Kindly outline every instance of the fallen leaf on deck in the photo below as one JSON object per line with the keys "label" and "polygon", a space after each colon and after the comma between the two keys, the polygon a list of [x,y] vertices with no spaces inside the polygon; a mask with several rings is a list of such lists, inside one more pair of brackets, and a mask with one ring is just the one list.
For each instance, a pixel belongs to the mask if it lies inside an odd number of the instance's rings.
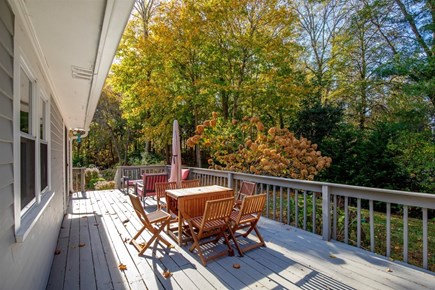
{"label": "fallen leaf on deck", "polygon": [[387,267],[386,272],[394,272],[389,268],[388,269]]}
{"label": "fallen leaf on deck", "polygon": [[238,263],[234,264],[233,263],[233,268],[238,269],[240,268],[240,264],[236,264]]}
{"label": "fallen leaf on deck", "polygon": [[170,248],[175,248],[175,246],[171,244],[169,247]]}
{"label": "fallen leaf on deck", "polygon": [[138,245],[142,248],[146,247],[145,246],[145,243],[141,243]]}
{"label": "fallen leaf on deck", "polygon": [[124,224],[129,222],[129,219],[127,219],[121,222],[124,223]]}
{"label": "fallen leaf on deck", "polygon": [[99,224],[97,223],[95,223],[94,226],[99,226]]}
{"label": "fallen leaf on deck", "polygon": [[124,243],[127,243],[129,240],[129,238],[124,238],[123,242],[124,240]]}
{"label": "fallen leaf on deck", "polygon": [[56,249],[54,253],[55,255],[59,255],[61,252],[61,250],[60,249]]}
{"label": "fallen leaf on deck", "polygon": [[166,270],[165,271],[164,270],[162,274],[163,276],[163,277],[167,279],[168,278],[173,275],[172,274],[170,271]]}
{"label": "fallen leaf on deck", "polygon": [[84,247],[85,245],[85,243],[81,243],[80,242],[79,247]]}
{"label": "fallen leaf on deck", "polygon": [[83,216],[82,218],[86,219],[87,217],[88,216]]}
{"label": "fallen leaf on deck", "polygon": [[62,227],[61,225],[61,229],[64,229],[63,225]]}
{"label": "fallen leaf on deck", "polygon": [[338,258],[334,255],[332,254],[328,255],[331,257],[329,258]]}
{"label": "fallen leaf on deck", "polygon": [[118,265],[119,269],[119,270],[123,271],[127,270],[127,266],[121,263],[121,264]]}

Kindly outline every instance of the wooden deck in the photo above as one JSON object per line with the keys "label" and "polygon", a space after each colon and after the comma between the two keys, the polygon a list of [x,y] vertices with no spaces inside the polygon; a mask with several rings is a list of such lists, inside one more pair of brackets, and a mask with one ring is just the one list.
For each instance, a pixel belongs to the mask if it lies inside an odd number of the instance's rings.
{"label": "wooden deck", "polygon": [[[186,246],[180,247],[168,237],[175,247],[165,251],[159,244],[154,246],[155,256],[149,248],[141,258],[135,248],[127,242],[139,229],[140,224],[127,197],[118,190],[87,192],[86,194],[76,193],[70,199],[69,213],[65,216],[59,236],[58,246],[54,258],[47,289],[189,289],[341,289],[435,289],[435,273],[422,270],[337,242],[325,242],[318,236],[262,217],[259,227],[264,236],[267,247],[250,251],[243,257],[226,257],[209,262],[206,267],[201,266],[197,255],[189,252]],[[118,267],[122,263],[128,268],[121,272]],[[166,270],[172,274],[165,279],[162,273]],[[153,209],[155,205],[149,204],[146,209]],[[235,263],[240,265],[239,269],[232,268]]]}

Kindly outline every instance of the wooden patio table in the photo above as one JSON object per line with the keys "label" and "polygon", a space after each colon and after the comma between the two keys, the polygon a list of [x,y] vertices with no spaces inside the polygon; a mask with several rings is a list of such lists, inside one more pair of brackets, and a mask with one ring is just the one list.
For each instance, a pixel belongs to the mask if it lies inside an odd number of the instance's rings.
{"label": "wooden patio table", "polygon": [[230,197],[234,196],[233,189],[226,187],[215,185],[205,186],[189,188],[166,190],[166,199],[168,207],[168,212],[177,215],[178,227],[174,229],[178,231],[176,235],[173,229],[169,228],[168,234],[177,241],[180,246],[185,242],[183,239],[183,224],[185,216],[195,217],[202,216],[204,212],[206,201]]}

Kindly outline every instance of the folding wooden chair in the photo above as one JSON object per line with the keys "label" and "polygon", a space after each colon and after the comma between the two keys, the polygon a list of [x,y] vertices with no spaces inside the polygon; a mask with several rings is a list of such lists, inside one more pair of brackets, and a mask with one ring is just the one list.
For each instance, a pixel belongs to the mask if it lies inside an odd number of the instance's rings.
{"label": "folding wooden chair", "polygon": [[159,182],[155,183],[155,188],[157,203],[157,208],[160,209],[163,207],[163,208],[167,208],[166,195],[166,190],[171,189],[176,189],[177,187],[177,183],[175,182]]}
{"label": "folding wooden chair", "polygon": [[[172,245],[160,235],[161,231],[169,224],[171,216],[167,213],[161,210],[159,210],[146,214],[143,207],[141,202],[138,196],[129,193],[129,196],[134,209],[139,218],[143,225],[143,226],[131,240],[129,244],[133,244],[138,251],[141,256],[145,251],[156,239],[164,244],[168,247]],[[149,241],[143,246],[138,243],[136,239],[142,234],[144,230],[148,230],[152,235]]]}
{"label": "folding wooden chair", "polygon": [[199,187],[200,185],[200,181],[199,179],[196,179],[192,180],[182,180],[181,186],[183,187],[181,188],[186,188]]}
{"label": "folding wooden chair", "polygon": [[245,196],[252,196],[255,192],[256,187],[256,183],[244,181],[243,182],[242,180],[240,189],[235,198],[235,201],[234,206],[239,209]]}
{"label": "folding wooden chair", "polygon": [[[226,231],[228,230],[231,238],[235,243],[235,239],[231,231],[229,224],[229,220],[233,206],[234,200],[232,197],[224,198],[225,199],[210,200],[206,202],[205,210],[203,216],[196,217],[192,218],[184,215],[187,221],[194,242],[189,250],[192,252],[196,249],[203,265],[206,266],[207,261],[226,255],[234,255],[234,251],[231,247]],[[224,240],[228,250],[219,252],[206,258],[203,253],[201,246],[210,243],[217,243],[223,236]],[[216,236],[216,239],[205,239],[212,236]]]}
{"label": "folding wooden chair", "polygon": [[[234,235],[235,239],[235,245],[240,255],[243,256],[243,253],[252,249],[262,246],[266,246],[264,241],[257,227],[257,224],[261,216],[264,207],[266,202],[266,194],[258,194],[260,195],[247,196],[243,199],[240,210],[233,210],[230,217],[232,225],[231,231]],[[245,246],[242,250],[237,239],[237,238],[242,236],[246,238],[254,229],[256,235],[259,240],[259,242],[252,245]],[[237,234],[237,231],[241,229],[248,229],[243,233]]]}

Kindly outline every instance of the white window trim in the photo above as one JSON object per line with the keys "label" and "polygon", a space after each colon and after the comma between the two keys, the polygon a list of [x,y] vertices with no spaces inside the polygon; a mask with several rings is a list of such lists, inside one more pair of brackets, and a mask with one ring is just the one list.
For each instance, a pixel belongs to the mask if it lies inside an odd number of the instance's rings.
{"label": "white window trim", "polygon": [[[54,196],[54,192],[51,189],[51,158],[50,121],[50,100],[48,96],[38,84],[35,74],[33,74],[28,62],[19,48],[15,39],[14,75],[13,85],[14,89],[13,110],[14,161],[14,202],[15,234],[16,242],[24,242],[29,233]],[[20,149],[21,137],[35,139],[35,198],[21,210],[21,185],[20,180],[21,176],[21,158]],[[32,106],[31,111],[32,121],[32,132],[28,134],[20,131],[20,78],[21,68],[26,74],[32,83],[32,91],[31,100]],[[48,187],[42,191],[40,189],[40,148],[38,108],[40,98],[46,103],[45,118],[44,117],[45,127],[45,138],[44,142],[47,142],[47,166],[48,174],[47,179]]]}

